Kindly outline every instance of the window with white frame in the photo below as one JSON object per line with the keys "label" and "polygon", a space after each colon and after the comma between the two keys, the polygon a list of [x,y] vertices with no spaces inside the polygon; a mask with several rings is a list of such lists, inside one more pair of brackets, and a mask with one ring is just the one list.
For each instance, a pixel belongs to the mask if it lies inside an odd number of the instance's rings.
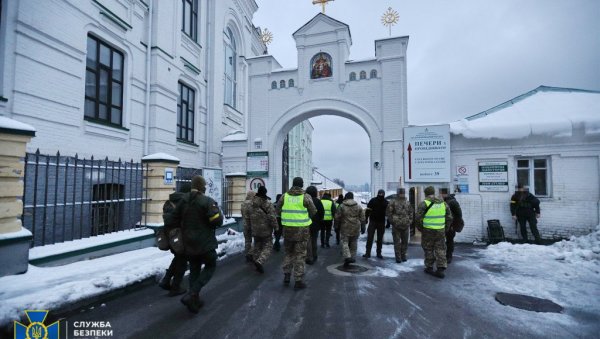
{"label": "window with white frame", "polygon": [[537,196],[549,196],[550,179],[549,168],[549,159],[546,157],[534,157],[532,158],[520,158],[516,159],[517,167],[517,184],[520,184],[524,186],[528,186],[531,193]]}
{"label": "window with white frame", "polygon": [[224,36],[225,42],[225,94],[224,103],[236,109],[236,92],[237,88],[236,79],[236,63],[237,55],[236,42],[232,30],[228,27],[225,32]]}
{"label": "window with white frame", "polygon": [[192,40],[197,41],[198,33],[198,0],[182,0],[182,6],[183,4],[182,13],[182,31],[192,39]]}

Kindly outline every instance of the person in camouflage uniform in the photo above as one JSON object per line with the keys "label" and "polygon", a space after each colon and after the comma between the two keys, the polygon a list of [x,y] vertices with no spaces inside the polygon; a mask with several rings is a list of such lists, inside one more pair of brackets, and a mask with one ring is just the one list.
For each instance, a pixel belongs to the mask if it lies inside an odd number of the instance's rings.
{"label": "person in camouflage uniform", "polygon": [[336,211],[335,220],[336,225],[339,225],[340,229],[344,262],[344,267],[348,267],[351,263],[355,262],[355,258],[357,249],[357,243],[359,232],[365,234],[365,213],[361,206],[354,200],[354,196],[352,192],[347,192],[343,202]]}
{"label": "person in camouflage uniform", "polygon": [[[424,201],[419,204],[416,215],[416,226],[422,233],[421,245],[424,251],[425,257],[424,261],[425,265],[425,273],[431,274],[439,278],[444,278],[447,266],[446,253],[445,234],[452,223],[452,215],[449,207],[444,201],[434,196],[436,190],[431,186],[427,186],[424,191],[426,196]],[[437,267],[437,271],[432,270],[435,263]]]}
{"label": "person in camouflage uniform", "polygon": [[452,262],[454,249],[454,239],[457,232],[461,232],[464,225],[464,222],[462,216],[462,210],[459,203],[455,198],[455,194],[449,194],[448,188],[440,188],[439,192],[440,196],[446,203],[449,207],[451,211],[453,219],[451,226],[447,231],[446,236],[446,253],[447,263],[449,264]]}
{"label": "person in camouflage uniform", "polygon": [[399,188],[397,192],[396,198],[392,199],[388,205],[386,212],[386,216],[392,225],[392,231],[396,263],[399,263],[407,261],[407,257],[406,257],[410,233],[410,226],[413,222],[413,208],[409,201],[407,201],[404,188]]}
{"label": "person in camouflage uniform", "polygon": [[245,244],[244,252],[247,263],[253,262],[252,239],[251,221],[249,217],[250,213],[249,212],[249,206],[250,208],[252,198],[254,197],[256,193],[252,191],[248,191],[246,196],[246,200],[242,203],[241,208],[241,212],[244,223],[243,229]]}
{"label": "person in camouflage uniform", "polygon": [[[310,196],[303,191],[303,179],[299,177],[295,177],[289,191],[284,194],[276,206],[276,213],[281,216],[283,231],[285,255],[282,267],[284,274],[284,285],[289,286],[292,271],[294,274],[295,282],[294,289],[301,289],[307,286],[304,281],[305,263],[307,252],[307,242],[309,238],[310,217],[316,214],[316,209]],[[301,211],[294,211],[291,213],[307,213],[309,218],[307,225],[298,226],[288,220],[287,215],[292,208],[296,206],[291,202],[299,199],[302,198]]]}
{"label": "person in camouflage uniform", "polygon": [[271,253],[272,249],[272,237],[273,231],[278,231],[278,226],[276,218],[275,209],[266,196],[267,190],[265,186],[260,186],[255,196],[252,198],[247,211],[251,226],[251,230],[254,241],[254,262],[257,272],[264,273],[264,265]]}

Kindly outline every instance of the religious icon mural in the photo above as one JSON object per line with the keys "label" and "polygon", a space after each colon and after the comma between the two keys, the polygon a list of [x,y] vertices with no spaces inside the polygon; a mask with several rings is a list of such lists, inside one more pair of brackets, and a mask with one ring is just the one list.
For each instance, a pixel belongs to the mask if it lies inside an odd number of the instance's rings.
{"label": "religious icon mural", "polygon": [[315,79],[328,77],[332,77],[331,57],[328,53],[320,52],[314,56],[311,60],[311,79]]}

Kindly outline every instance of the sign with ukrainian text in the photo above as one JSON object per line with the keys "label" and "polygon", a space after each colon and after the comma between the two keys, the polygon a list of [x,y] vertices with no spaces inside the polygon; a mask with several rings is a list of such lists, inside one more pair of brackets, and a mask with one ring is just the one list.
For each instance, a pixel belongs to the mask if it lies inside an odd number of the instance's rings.
{"label": "sign with ukrainian text", "polygon": [[489,161],[487,162],[478,162],[479,182],[479,192],[508,192],[508,161]]}
{"label": "sign with ukrainian text", "polygon": [[268,177],[269,165],[269,161],[268,152],[247,152],[247,177]]}
{"label": "sign with ukrainian text", "polygon": [[449,125],[432,125],[430,126],[417,126],[404,128],[404,170],[405,182],[451,182],[450,157],[450,134]]}
{"label": "sign with ukrainian text", "polygon": [[212,198],[216,202],[220,205],[222,202],[223,195],[222,188],[222,169],[204,168],[203,171],[203,176],[206,181],[206,195]]}

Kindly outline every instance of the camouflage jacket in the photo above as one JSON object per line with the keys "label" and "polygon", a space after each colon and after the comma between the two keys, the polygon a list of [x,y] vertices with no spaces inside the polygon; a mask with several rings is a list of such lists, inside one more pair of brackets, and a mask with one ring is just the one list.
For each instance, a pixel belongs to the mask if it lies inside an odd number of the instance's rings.
{"label": "camouflage jacket", "polygon": [[335,219],[335,223],[340,225],[340,231],[343,236],[358,236],[361,230],[363,230],[365,226],[365,213],[361,206],[353,199],[346,199],[339,207],[336,211]]}
{"label": "camouflage jacket", "polygon": [[252,199],[255,195],[255,192],[251,191],[250,190],[247,194],[246,199],[241,205],[241,214],[244,221],[244,230],[245,232],[250,230],[251,228],[251,221],[249,217],[250,216],[249,209]]}
{"label": "camouflage jacket", "polygon": [[413,220],[413,214],[414,210],[410,202],[405,199],[395,198],[390,201],[386,210],[386,215],[388,219],[394,228],[401,229],[406,229],[412,224]]}
{"label": "camouflage jacket", "polygon": [[266,197],[254,196],[250,202],[247,212],[250,221],[253,237],[266,237],[271,236],[274,230],[278,231],[278,224],[273,206]]}
{"label": "camouflage jacket", "polygon": [[[286,240],[291,241],[306,241],[309,233],[309,227],[291,227],[283,226],[283,235]],[[291,195],[303,195],[303,206],[308,209],[309,217],[313,217],[317,212],[316,208],[310,195],[305,193],[303,189],[293,185],[287,193]],[[280,219],[281,215],[281,212],[284,201],[283,195],[282,197],[276,205],[276,214]]]}
{"label": "camouflage jacket", "polygon": [[[434,203],[445,203],[445,231],[448,232],[452,223],[453,219],[451,211],[448,205],[441,199],[431,196],[429,196],[424,199],[430,201]],[[425,200],[418,205],[417,212],[415,217],[416,221],[416,226],[421,232],[424,230],[423,225],[423,221],[424,213],[427,208]]]}

